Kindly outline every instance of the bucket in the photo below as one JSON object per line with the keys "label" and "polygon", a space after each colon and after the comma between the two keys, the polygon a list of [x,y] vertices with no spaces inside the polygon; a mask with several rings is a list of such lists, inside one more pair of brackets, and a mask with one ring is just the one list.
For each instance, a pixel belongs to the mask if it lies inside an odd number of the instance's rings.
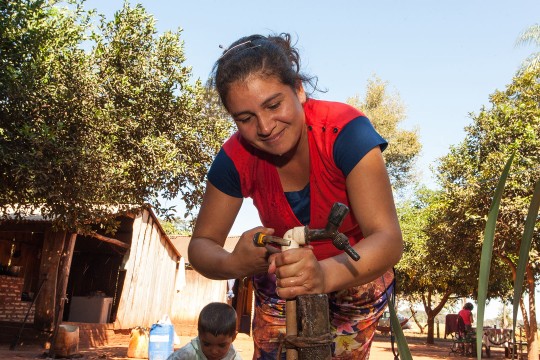
{"label": "bucket", "polygon": [[132,358],[147,359],[148,355],[149,337],[147,329],[142,327],[137,327],[132,329],[130,335],[130,339],[127,353],[127,357]]}
{"label": "bucket", "polygon": [[59,325],[58,332],[55,341],[54,348],[54,352],[56,356],[63,357],[70,357],[78,353],[79,335],[79,327],[72,325]]}
{"label": "bucket", "polygon": [[166,360],[171,353],[173,353],[174,349],[173,345],[174,341],[174,328],[172,324],[161,324],[153,324],[150,330],[148,352],[148,360]]}

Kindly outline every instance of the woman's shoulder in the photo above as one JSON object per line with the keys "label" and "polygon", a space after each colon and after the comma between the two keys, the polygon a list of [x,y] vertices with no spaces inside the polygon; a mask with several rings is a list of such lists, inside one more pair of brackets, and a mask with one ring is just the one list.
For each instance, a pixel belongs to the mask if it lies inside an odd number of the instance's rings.
{"label": "woman's shoulder", "polygon": [[361,116],[365,116],[360,110],[348,104],[340,102],[322,100],[310,99],[305,103],[304,108],[306,115],[306,119],[312,122],[322,122],[326,123],[338,121],[343,121],[347,122],[353,119]]}

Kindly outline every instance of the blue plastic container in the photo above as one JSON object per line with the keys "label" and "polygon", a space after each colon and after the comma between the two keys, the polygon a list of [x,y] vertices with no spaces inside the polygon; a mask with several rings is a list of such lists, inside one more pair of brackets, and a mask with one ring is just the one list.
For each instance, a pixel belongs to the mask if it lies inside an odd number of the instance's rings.
{"label": "blue plastic container", "polygon": [[173,325],[169,324],[153,324],[150,330],[149,335],[148,360],[166,360],[170,354],[174,352],[174,329]]}

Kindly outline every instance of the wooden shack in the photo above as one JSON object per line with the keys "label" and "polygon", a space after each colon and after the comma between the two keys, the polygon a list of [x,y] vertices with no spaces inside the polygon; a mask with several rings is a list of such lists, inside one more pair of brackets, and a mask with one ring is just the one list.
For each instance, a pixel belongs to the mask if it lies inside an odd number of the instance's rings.
{"label": "wooden shack", "polygon": [[[191,333],[196,326],[199,313],[202,308],[207,304],[211,302],[226,302],[232,305],[236,309],[238,318],[237,325],[238,331],[250,335],[253,303],[253,290],[252,283],[247,279],[215,280],[209,279],[200,274],[193,269],[190,264],[187,250],[190,240],[190,236],[170,236],[171,240],[181,255],[181,264],[185,269],[185,280],[178,284],[178,290],[176,294],[171,317],[175,325],[177,330],[180,329],[181,335]],[[240,237],[228,237],[224,245],[225,250],[232,252]],[[229,289],[234,296],[231,299],[228,295]]]}
{"label": "wooden shack", "polygon": [[[54,231],[50,221],[45,219],[37,211],[18,220],[10,219],[0,221],[0,301],[0,322],[9,326],[0,326],[0,332],[16,333],[13,327],[24,322],[46,333],[53,333],[56,326],[61,322],[102,325],[106,329],[128,329],[138,326],[150,326],[164,315],[171,313],[176,292],[175,286],[179,278],[183,276],[184,268],[179,266],[181,256],[165,233],[152,209],[145,207],[133,213],[116,217],[120,227],[113,236],[101,232],[97,226],[95,235],[91,236]],[[7,316],[6,306],[17,310],[16,315]],[[96,339],[106,342],[102,334],[96,334]],[[95,332],[99,325],[91,330]]]}

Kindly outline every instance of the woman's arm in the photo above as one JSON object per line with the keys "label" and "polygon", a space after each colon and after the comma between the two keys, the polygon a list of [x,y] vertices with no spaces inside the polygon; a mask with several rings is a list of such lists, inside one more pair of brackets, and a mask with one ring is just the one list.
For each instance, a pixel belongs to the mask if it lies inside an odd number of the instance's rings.
{"label": "woman's arm", "polygon": [[356,244],[354,248],[361,258],[356,262],[348,257],[345,253],[317,262],[311,250],[306,248],[293,251],[289,250],[271,257],[273,262],[270,268],[271,273],[275,271],[278,278],[279,295],[284,298],[292,298],[298,295],[310,293],[327,293],[367,283],[381,276],[398,262],[401,256],[403,248],[403,242],[395,207],[390,183],[382,155],[379,147],[375,147],[365,155],[349,174],[346,180],[347,189],[352,212],[355,216],[365,238]]}
{"label": "woman's arm", "polygon": [[191,265],[201,274],[212,279],[230,279],[239,278],[261,272],[266,272],[268,268],[268,254],[267,249],[254,246],[252,239],[254,234],[260,231],[271,235],[274,230],[262,227],[258,227],[245,232],[240,238],[232,254],[222,248],[240,209],[243,199],[230,196],[222,192],[208,182],[200,211],[197,217],[195,228],[188,249],[188,255]]}

